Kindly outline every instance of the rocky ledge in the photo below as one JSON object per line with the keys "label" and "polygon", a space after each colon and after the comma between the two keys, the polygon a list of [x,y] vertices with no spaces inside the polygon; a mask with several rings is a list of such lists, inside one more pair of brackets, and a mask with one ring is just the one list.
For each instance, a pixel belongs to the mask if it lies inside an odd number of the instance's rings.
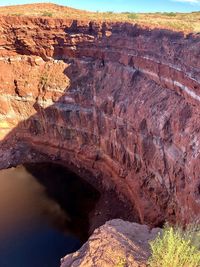
{"label": "rocky ledge", "polygon": [[108,222],[100,228],[96,229],[92,235],[89,239],[87,243],[84,244],[80,250],[75,253],[68,255],[61,260],[61,267],[111,267],[115,266],[138,267],[143,267],[147,266],[147,261],[150,255],[150,249],[149,242],[155,238],[162,229],[157,228],[151,229],[148,226],[135,223],[126,222],[122,220],[113,220]]}

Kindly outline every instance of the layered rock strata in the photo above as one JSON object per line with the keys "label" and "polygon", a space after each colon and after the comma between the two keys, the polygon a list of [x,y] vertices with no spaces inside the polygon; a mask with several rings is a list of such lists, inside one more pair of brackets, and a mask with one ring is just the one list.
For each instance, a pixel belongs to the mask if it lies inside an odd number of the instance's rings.
{"label": "layered rock strata", "polygon": [[55,19],[19,17],[0,17],[0,24],[0,135],[1,139],[0,154],[0,169],[27,162],[50,160],[59,162],[66,165],[99,188],[112,188],[127,202],[141,222],[160,226],[165,220],[186,222],[199,219],[200,205],[200,166],[199,162],[200,112],[199,106],[200,96],[200,56],[199,52],[200,38],[196,35],[189,35],[165,30],[142,28],[136,25],[115,23],[102,23]]}

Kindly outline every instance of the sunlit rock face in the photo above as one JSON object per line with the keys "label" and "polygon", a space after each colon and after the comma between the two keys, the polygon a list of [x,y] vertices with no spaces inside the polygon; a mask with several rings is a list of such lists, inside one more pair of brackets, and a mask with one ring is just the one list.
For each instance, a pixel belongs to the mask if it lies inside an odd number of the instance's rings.
{"label": "sunlit rock face", "polygon": [[110,267],[123,265],[135,267],[148,267],[147,261],[151,254],[149,242],[155,239],[157,235],[162,233],[162,230],[159,228],[155,228],[151,229],[147,226],[116,219],[106,222],[106,224],[95,230],[88,240],[77,252],[67,255],[61,259],[61,267],[82,267],[89,266],[87,267],[98,266],[96,267],[106,266]]}
{"label": "sunlit rock face", "polygon": [[164,30],[151,30],[128,24],[83,22],[70,20],[12,17],[1,17],[0,22],[0,136],[0,167],[5,168],[27,162],[34,162],[44,160],[57,161],[66,165],[98,188],[112,188],[119,193],[119,196],[127,201],[141,222],[160,226],[165,220],[185,222],[199,218],[200,206],[200,166],[199,162],[200,116],[199,102],[200,98],[200,58],[199,53],[200,37],[192,35],[184,36],[183,34]]}

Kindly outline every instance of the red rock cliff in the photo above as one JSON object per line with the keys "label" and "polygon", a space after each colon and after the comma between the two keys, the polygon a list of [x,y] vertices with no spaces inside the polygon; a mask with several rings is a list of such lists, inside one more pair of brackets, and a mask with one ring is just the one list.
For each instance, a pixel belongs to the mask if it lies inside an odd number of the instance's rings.
{"label": "red rock cliff", "polygon": [[199,218],[200,206],[200,141],[200,107],[200,56],[199,52],[200,38],[196,35],[186,35],[165,30],[152,30],[129,24],[84,22],[68,20],[14,17],[0,17],[0,24],[0,130],[1,143],[0,152],[0,167],[4,168],[25,162],[47,160],[55,160],[64,163],[86,178],[92,183],[114,188],[129,201],[142,222],[158,225],[165,220],[192,220]]}

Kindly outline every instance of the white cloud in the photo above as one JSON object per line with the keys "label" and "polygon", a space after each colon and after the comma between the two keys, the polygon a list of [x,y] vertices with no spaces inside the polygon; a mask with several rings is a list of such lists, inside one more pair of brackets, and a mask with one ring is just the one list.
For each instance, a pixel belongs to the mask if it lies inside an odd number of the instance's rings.
{"label": "white cloud", "polygon": [[200,4],[200,0],[171,0],[175,2],[180,2],[192,4]]}

